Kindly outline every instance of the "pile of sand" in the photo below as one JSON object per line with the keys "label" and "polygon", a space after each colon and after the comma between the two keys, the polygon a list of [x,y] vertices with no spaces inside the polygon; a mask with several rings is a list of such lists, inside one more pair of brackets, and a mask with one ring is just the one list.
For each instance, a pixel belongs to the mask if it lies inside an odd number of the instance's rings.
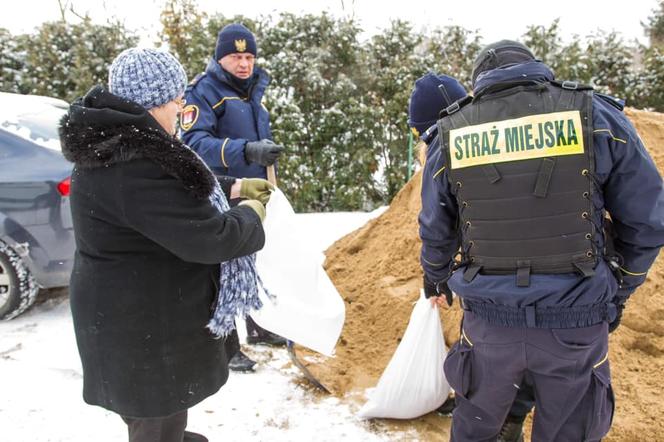
{"label": "pile of sand", "polygon": [[[336,242],[327,252],[326,270],[346,302],[346,323],[334,358],[328,358],[309,365],[310,370],[336,395],[354,394],[375,385],[402,337],[421,286],[422,274],[418,259],[420,248],[417,219],[420,208],[420,178],[419,173],[403,188],[383,215]],[[664,403],[661,399],[662,383],[660,376],[664,371],[664,308],[659,292],[664,279],[664,259],[659,259],[651,271],[647,282],[628,303],[622,326],[611,337],[611,360],[617,405],[613,426],[607,441],[630,441],[659,440],[664,433]],[[627,114],[634,123],[662,172],[664,165],[664,115],[627,109]],[[399,425],[416,429],[422,438],[428,440],[446,440],[450,419],[430,416]],[[461,314],[456,303],[453,309],[442,312],[446,341],[449,345],[457,339]]]}

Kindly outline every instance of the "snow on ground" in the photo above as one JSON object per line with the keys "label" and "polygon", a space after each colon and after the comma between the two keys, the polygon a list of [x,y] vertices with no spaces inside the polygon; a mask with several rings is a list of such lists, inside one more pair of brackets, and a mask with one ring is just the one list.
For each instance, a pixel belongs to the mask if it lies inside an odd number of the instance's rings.
{"label": "snow on ground", "polygon": [[[126,427],[118,416],[101,408],[87,405],[82,401],[82,372],[77,352],[67,296],[49,298],[14,320],[0,323],[0,440],[11,442],[43,441],[62,442],[117,441],[126,440]],[[302,379],[297,369],[290,364],[286,350],[263,347],[247,348],[248,354],[259,362],[256,373],[248,374],[231,373],[228,383],[216,394],[190,410],[188,429],[203,433],[212,441],[336,441],[344,439],[351,441],[376,441],[393,439],[395,435],[372,432],[369,424],[355,416],[358,407],[346,404],[333,397],[318,397],[294,381]],[[371,213],[337,213],[297,215],[298,228],[302,235],[322,250],[326,249],[332,242],[382,213],[380,209]],[[242,324],[238,327],[242,340],[244,328]],[[411,437],[400,432],[399,438]]]}

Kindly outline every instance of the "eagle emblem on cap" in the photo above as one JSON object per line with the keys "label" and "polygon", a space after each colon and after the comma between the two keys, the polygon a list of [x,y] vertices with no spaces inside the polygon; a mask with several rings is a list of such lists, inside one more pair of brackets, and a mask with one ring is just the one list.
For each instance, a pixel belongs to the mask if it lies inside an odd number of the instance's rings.
{"label": "eagle emblem on cap", "polygon": [[239,40],[234,40],[235,47],[238,53],[239,52],[245,52],[247,46],[246,39],[237,39]]}

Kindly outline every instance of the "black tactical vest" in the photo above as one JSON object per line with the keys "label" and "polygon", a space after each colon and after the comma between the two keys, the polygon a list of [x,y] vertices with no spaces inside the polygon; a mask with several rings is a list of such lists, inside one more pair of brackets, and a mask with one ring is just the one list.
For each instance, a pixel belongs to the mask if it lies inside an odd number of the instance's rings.
{"label": "black tactical vest", "polygon": [[591,179],[594,171],[592,112],[592,89],[572,83],[543,83],[522,82],[495,85],[461,106],[454,105],[442,112],[438,125],[441,142],[447,154],[446,158],[449,180],[459,205],[459,229],[462,242],[462,260],[466,267],[464,277],[468,282],[478,274],[517,274],[517,286],[528,286],[531,273],[580,273],[585,276],[593,275],[598,254],[593,245],[593,236],[596,228],[592,221],[594,207],[591,200],[594,189]]}

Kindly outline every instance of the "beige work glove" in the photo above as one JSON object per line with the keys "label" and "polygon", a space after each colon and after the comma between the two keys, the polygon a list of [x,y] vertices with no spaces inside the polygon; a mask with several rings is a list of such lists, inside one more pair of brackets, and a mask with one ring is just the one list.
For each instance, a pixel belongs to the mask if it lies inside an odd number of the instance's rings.
{"label": "beige work glove", "polygon": [[263,205],[267,204],[270,198],[272,192],[276,187],[266,180],[258,178],[244,178],[241,180],[240,195],[241,198],[252,199],[260,201]]}

